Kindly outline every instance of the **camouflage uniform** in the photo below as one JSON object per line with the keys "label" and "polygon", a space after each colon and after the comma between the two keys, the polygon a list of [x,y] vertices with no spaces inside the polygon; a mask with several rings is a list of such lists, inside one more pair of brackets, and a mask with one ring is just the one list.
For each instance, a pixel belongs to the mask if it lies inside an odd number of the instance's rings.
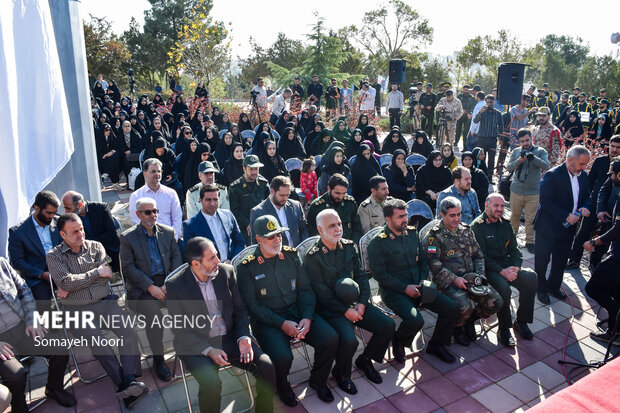
{"label": "camouflage uniform", "polygon": [[474,309],[479,317],[486,318],[502,309],[503,301],[498,292],[489,285],[491,293],[485,296],[477,296],[455,286],[453,281],[458,277],[462,277],[468,273],[474,273],[485,279],[484,256],[479,245],[476,240],[473,232],[467,224],[460,223],[456,231],[452,231],[445,227],[444,223],[441,221],[430,230],[422,242],[428,257],[430,271],[433,276],[433,280],[438,286],[439,290],[457,302],[460,312],[460,317],[455,326],[462,326],[472,313]]}
{"label": "camouflage uniform", "polygon": [[457,121],[462,117],[463,113],[463,107],[461,102],[458,98],[454,97],[450,103],[447,99],[447,97],[442,97],[439,101],[435,109],[438,113],[442,107],[446,109],[446,115],[451,117],[451,119],[447,121],[447,142],[443,143],[449,143],[453,145],[455,141]]}

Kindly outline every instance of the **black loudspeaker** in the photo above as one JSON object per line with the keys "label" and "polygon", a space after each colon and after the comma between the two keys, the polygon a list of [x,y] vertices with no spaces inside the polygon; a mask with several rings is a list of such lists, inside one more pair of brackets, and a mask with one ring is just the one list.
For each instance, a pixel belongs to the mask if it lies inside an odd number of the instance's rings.
{"label": "black loudspeaker", "polygon": [[497,84],[498,94],[498,100],[500,104],[509,105],[517,105],[521,103],[523,93],[524,73],[525,64],[517,63],[501,63],[498,69],[498,80]]}
{"label": "black loudspeaker", "polygon": [[394,59],[389,61],[389,84],[402,84],[406,83],[406,60]]}

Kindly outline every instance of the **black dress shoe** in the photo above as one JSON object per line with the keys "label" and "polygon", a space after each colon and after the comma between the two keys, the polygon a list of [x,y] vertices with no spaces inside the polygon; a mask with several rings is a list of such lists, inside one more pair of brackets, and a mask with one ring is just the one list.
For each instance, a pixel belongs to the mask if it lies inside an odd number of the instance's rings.
{"label": "black dress shoe", "polygon": [[123,399],[123,402],[126,408],[131,408],[134,404],[148,393],[148,388],[145,387],[143,391],[143,392],[136,396],[130,396]]}
{"label": "black dress shoe", "polygon": [[171,373],[169,368],[162,358],[161,360],[156,360],[154,364],[155,364],[155,370],[157,377],[161,380],[166,382],[171,380]]}
{"label": "black dress shoe", "polygon": [[58,390],[51,390],[46,387],[45,392],[46,397],[56,400],[56,402],[62,406],[67,407],[71,407],[76,405],[76,401],[74,397],[71,393],[66,390],[62,389]]}
{"label": "black dress shoe", "polygon": [[320,386],[311,381],[309,383],[310,387],[316,391],[317,393],[318,398],[324,402],[329,403],[333,401],[334,399],[333,395],[331,391],[328,386],[324,385]]}
{"label": "black dress shoe", "polygon": [[548,293],[544,292],[538,292],[537,295],[538,300],[543,304],[545,305],[549,305],[550,303],[550,299]]}
{"label": "black dress shoe", "polygon": [[532,254],[535,254],[535,244],[533,243],[527,243],[526,246],[527,251]]}
{"label": "black dress shoe", "polygon": [[464,326],[465,333],[467,337],[470,342],[475,342],[478,338],[475,327],[475,323],[479,318],[479,317],[472,314],[468,320],[466,322]]}
{"label": "black dress shoe", "polygon": [[442,344],[436,343],[431,341],[428,345],[426,351],[427,353],[435,356],[447,363],[454,363],[456,360],[455,356],[446,349]]}
{"label": "black dress shoe", "polygon": [[355,361],[355,365],[363,372],[367,379],[374,383],[379,384],[383,382],[381,376],[374,367],[371,360],[369,358],[362,354]]}
{"label": "black dress shoe", "polygon": [[405,351],[404,346],[400,341],[395,334],[392,339],[392,347],[393,355],[395,360],[400,363],[404,363],[405,361]]}
{"label": "black dress shoe", "polygon": [[569,261],[566,266],[565,268],[566,270],[579,269],[580,267],[580,263],[578,262],[573,261]]}
{"label": "black dress shoe", "polygon": [[515,347],[516,343],[514,338],[509,328],[499,328],[498,331],[497,336],[498,334],[498,340],[503,346],[508,347]]}
{"label": "black dress shoe", "polygon": [[460,326],[462,327],[455,327],[453,332],[453,336],[456,343],[463,346],[467,346],[471,343],[466,334],[464,327]]}
{"label": "black dress shoe", "polygon": [[559,289],[557,290],[548,292],[556,298],[560,300],[565,300],[567,297],[567,295],[560,290]]}
{"label": "black dress shoe", "polygon": [[290,385],[289,383],[286,389],[279,389],[277,392],[279,397],[283,404],[284,404],[289,407],[295,407],[298,405],[298,401],[296,396]]}
{"label": "black dress shoe", "polygon": [[532,340],[534,336],[532,332],[526,322],[516,320],[513,326],[514,331],[519,334],[522,338],[528,340]]}
{"label": "black dress shoe", "polygon": [[332,370],[332,375],[336,380],[339,387],[345,392],[352,395],[357,394],[357,388],[353,382],[350,378],[345,378],[337,371],[335,367]]}

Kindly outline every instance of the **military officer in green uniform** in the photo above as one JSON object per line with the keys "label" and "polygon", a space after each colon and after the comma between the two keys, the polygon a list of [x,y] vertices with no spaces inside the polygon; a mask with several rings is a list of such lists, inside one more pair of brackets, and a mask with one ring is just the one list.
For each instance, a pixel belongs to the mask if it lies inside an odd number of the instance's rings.
{"label": "military officer in green uniform", "polygon": [[238,223],[242,234],[245,240],[246,246],[251,244],[250,214],[251,209],[268,197],[270,193],[269,183],[266,179],[259,175],[259,168],[264,165],[260,162],[258,156],[252,154],[245,157],[243,163],[244,174],[229,185],[229,192],[230,208]]}
{"label": "military officer in green uniform", "polygon": [[459,308],[459,316],[454,329],[454,337],[456,342],[465,346],[477,339],[474,322],[480,318],[486,318],[497,312],[502,308],[503,300],[497,291],[488,285],[482,285],[486,282],[485,273],[484,256],[469,225],[461,222],[461,203],[456,197],[446,197],[440,204],[441,221],[431,229],[423,240],[424,248],[428,257],[430,270],[433,275],[433,280],[437,283],[439,290],[455,300]]}
{"label": "military officer in green uniform", "polygon": [[420,240],[414,227],[407,225],[408,219],[406,203],[399,199],[386,200],[383,208],[386,224],[380,232],[375,235],[368,245],[368,259],[373,276],[379,284],[379,292],[384,303],[392,309],[403,320],[392,338],[393,353],[396,360],[401,363],[405,361],[405,346],[410,346],[416,334],[422,329],[424,322],[420,307],[427,308],[438,315],[437,323],[426,351],[449,363],[455,362],[455,357],[444,347],[450,345],[453,327],[459,316],[459,310],[455,301],[433,288],[434,284],[428,282],[429,270],[426,253],[421,249]]}
{"label": "military officer in green uniform", "polygon": [[472,114],[477,102],[475,97],[469,92],[470,86],[469,84],[465,84],[462,89],[462,93],[457,96],[457,97],[461,102],[463,109],[463,116],[460,117],[457,122],[456,131],[455,146],[457,146],[462,134],[463,142],[463,147],[465,151],[467,137],[471,124]]}
{"label": "military officer in green uniform", "polygon": [[492,193],[487,198],[485,204],[485,212],[471,223],[471,228],[484,255],[485,261],[486,277],[489,283],[501,296],[503,300],[503,305],[497,314],[499,323],[498,338],[503,345],[510,347],[515,346],[515,341],[510,331],[513,325],[510,308],[511,286],[516,288],[519,292],[519,304],[514,329],[522,338],[530,340],[534,337],[527,324],[533,322],[534,304],[537,287],[537,275],[533,270],[521,267],[523,260],[510,221],[503,218],[505,202],[503,196],[498,193]]}
{"label": "military officer in green uniform", "polygon": [[357,390],[351,378],[353,357],[358,347],[358,342],[354,327],[363,328],[373,334],[362,353],[355,360],[356,365],[373,383],[382,383],[382,378],[373,366],[372,360],[382,363],[395,329],[395,322],[372,304],[370,288],[367,276],[362,270],[357,245],[353,241],[342,238],[343,230],[341,221],[336,211],[332,209],[325,209],[317,215],[317,226],[321,237],[308,252],[304,259],[304,265],[317,299],[317,311],[339,334],[339,344],[334,367],[332,373],[341,389],[350,394],[356,394]]}
{"label": "military officer in green uniform", "polygon": [[253,253],[246,258],[238,265],[237,272],[239,289],[248,309],[253,332],[262,348],[269,356],[274,364],[276,372],[276,389],[282,402],[292,408],[298,403],[287,377],[293,361],[293,356],[290,346],[290,340],[303,340],[314,348],[314,366],[311,372],[309,383],[323,402],[333,402],[333,395],[327,385],[327,381],[338,346],[338,334],[322,317],[315,313],[315,296],[305,271],[297,254],[296,249],[282,245],[282,233],[289,229],[280,227],[278,220],[273,215],[263,215],[254,221],[253,227],[258,245]]}
{"label": "military officer in green uniform", "polygon": [[329,178],[327,192],[316,199],[310,204],[307,216],[307,221],[311,237],[318,234],[316,219],[318,213],[325,209],[330,208],[336,210],[342,222],[343,230],[343,238],[349,239],[358,243],[362,235],[362,228],[360,219],[357,213],[357,205],[354,198],[346,193],[350,182],[342,174],[336,173]]}
{"label": "military officer in green uniform", "polygon": [[545,90],[543,89],[538,89],[538,94],[534,99],[532,103],[534,107],[540,108],[543,107],[548,107],[552,112],[554,108],[554,104],[553,101],[550,97],[545,94]]}
{"label": "military officer in green uniform", "polygon": [[425,92],[420,95],[419,103],[421,107],[421,115],[423,116],[421,124],[422,129],[426,132],[429,138],[432,136],[433,130],[433,122],[435,110],[436,95],[432,91],[433,83],[427,83],[425,88]]}
{"label": "military officer in green uniform", "polygon": [[568,103],[569,94],[562,94],[560,100],[560,102],[556,104],[552,112],[552,119],[555,124],[558,120],[566,110],[567,108],[571,108],[572,110],[572,106]]}

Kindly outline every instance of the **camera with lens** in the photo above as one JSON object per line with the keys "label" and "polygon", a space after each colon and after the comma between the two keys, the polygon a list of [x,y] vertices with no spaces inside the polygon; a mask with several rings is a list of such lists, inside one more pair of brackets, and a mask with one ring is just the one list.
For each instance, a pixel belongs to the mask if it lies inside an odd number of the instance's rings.
{"label": "camera with lens", "polygon": [[256,102],[257,98],[259,94],[259,92],[255,90],[251,90],[250,93],[252,102]]}
{"label": "camera with lens", "polygon": [[534,157],[534,155],[532,150],[526,150],[521,152],[521,156],[526,158],[528,160],[532,160]]}

